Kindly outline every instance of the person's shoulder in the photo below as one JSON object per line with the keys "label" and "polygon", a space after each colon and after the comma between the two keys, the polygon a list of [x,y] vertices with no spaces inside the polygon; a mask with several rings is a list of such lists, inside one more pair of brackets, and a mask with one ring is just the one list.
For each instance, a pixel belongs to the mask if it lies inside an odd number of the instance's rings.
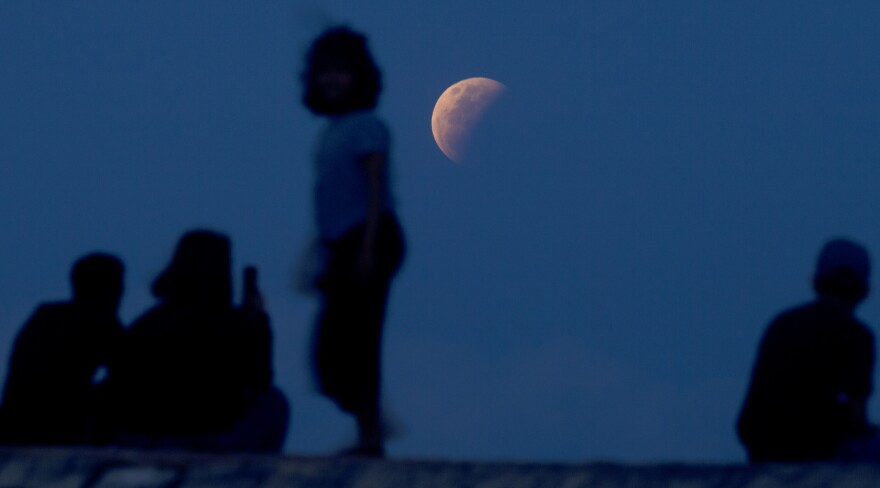
{"label": "person's shoulder", "polygon": [[351,130],[359,132],[365,131],[374,133],[387,134],[389,131],[386,121],[373,110],[357,110],[344,115],[340,120],[347,130]]}
{"label": "person's shoulder", "polygon": [[148,333],[170,322],[176,313],[175,308],[168,305],[160,303],[148,309],[132,321],[125,331],[126,335],[135,335]]}
{"label": "person's shoulder", "polygon": [[72,302],[47,302],[38,305],[34,310],[26,322],[25,327],[36,327],[45,324],[56,323],[60,321],[69,321],[78,314],[78,310]]}
{"label": "person's shoulder", "polygon": [[72,313],[77,309],[75,304],[73,302],[65,301],[57,301],[53,302],[45,302],[38,305],[35,309],[33,315],[51,315],[67,313]]}
{"label": "person's shoulder", "polygon": [[770,326],[782,326],[786,324],[800,322],[804,320],[805,318],[815,314],[816,302],[808,302],[787,308],[778,313],[772,320]]}
{"label": "person's shoulder", "polygon": [[27,342],[43,336],[47,331],[55,329],[61,321],[60,319],[68,315],[64,312],[66,308],[63,302],[55,303],[43,303],[38,305],[24,323],[18,332],[16,340],[17,343]]}
{"label": "person's shoulder", "polygon": [[764,332],[762,342],[766,344],[771,344],[780,342],[784,343],[790,341],[792,337],[797,337],[810,328],[810,324],[814,323],[816,314],[814,302],[808,302],[785,309],[780,312],[771,319]]}
{"label": "person's shoulder", "polygon": [[390,131],[384,120],[371,110],[360,110],[347,113],[339,118],[335,129],[346,142],[348,148],[358,155],[369,153],[387,151],[391,143],[391,136]]}
{"label": "person's shoulder", "polygon": [[386,123],[384,119],[374,110],[369,110],[366,109],[362,110],[357,110],[346,113],[343,118],[350,123],[357,124],[376,124],[385,125]]}
{"label": "person's shoulder", "polygon": [[155,316],[160,315],[166,312],[167,307],[162,304],[157,304],[147,309],[135,318],[131,323],[131,327],[142,323],[151,321]]}

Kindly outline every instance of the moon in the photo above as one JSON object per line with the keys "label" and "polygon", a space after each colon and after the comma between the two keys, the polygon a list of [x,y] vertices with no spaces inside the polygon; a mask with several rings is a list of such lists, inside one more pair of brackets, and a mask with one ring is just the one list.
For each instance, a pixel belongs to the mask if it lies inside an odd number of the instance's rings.
{"label": "moon", "polygon": [[505,85],[493,79],[481,77],[474,77],[457,82],[446,89],[437,100],[432,114],[431,125],[434,138],[440,150],[451,160],[460,163],[464,160],[466,155],[472,133],[486,112],[493,104],[507,89]]}

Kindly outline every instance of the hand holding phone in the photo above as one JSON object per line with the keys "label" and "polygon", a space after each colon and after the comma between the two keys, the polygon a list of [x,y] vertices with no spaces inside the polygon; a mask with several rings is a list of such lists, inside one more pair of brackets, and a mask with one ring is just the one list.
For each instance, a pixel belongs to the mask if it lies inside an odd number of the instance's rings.
{"label": "hand holding phone", "polygon": [[244,268],[242,306],[247,307],[253,307],[262,310],[264,309],[264,302],[257,284],[257,270],[255,266],[249,265]]}

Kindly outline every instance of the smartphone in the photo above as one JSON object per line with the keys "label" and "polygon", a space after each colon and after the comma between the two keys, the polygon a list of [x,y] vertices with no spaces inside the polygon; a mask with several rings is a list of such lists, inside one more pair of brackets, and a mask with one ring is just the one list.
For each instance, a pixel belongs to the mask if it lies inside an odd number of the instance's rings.
{"label": "smartphone", "polygon": [[257,270],[255,266],[246,266],[244,269],[244,287],[243,291],[245,296],[250,296],[258,292],[257,287]]}

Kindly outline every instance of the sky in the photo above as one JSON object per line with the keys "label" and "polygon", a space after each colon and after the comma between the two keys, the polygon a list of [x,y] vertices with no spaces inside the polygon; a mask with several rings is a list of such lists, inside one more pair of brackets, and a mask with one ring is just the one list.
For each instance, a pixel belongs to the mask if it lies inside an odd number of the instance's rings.
{"label": "sky", "polygon": [[[812,298],[809,280],[820,246],[831,237],[850,236],[880,259],[880,95],[880,6],[877,2],[641,0],[428,2],[370,1],[97,0],[90,2],[8,0],[0,3],[0,255],[0,376],[16,332],[39,302],[69,297],[67,274],[74,259],[95,249],[117,253],[128,267],[121,317],[127,324],[154,303],[148,289],[182,233],[197,226],[217,229],[232,237],[235,269],[254,263],[274,328],[275,380],[293,405],[286,453],[331,454],[353,440],[354,423],[313,390],[306,360],[316,298],[297,293],[292,284],[301,256],[314,234],[311,214],[312,146],[321,122],[301,106],[298,76],[306,47],[323,28],[342,22],[367,34],[386,84],[378,110],[393,132],[394,183],[409,247],[407,260],[394,286],[385,333],[385,402],[401,432],[387,449],[393,457],[492,460],[739,463],[746,459],[733,430],[761,333],[775,313]],[[509,88],[481,121],[467,162],[453,163],[435,146],[430,125],[432,107],[448,85],[476,75],[498,80]],[[865,301],[857,315],[874,328],[880,321],[877,297]],[[880,403],[872,399],[868,415],[880,421]]]}

